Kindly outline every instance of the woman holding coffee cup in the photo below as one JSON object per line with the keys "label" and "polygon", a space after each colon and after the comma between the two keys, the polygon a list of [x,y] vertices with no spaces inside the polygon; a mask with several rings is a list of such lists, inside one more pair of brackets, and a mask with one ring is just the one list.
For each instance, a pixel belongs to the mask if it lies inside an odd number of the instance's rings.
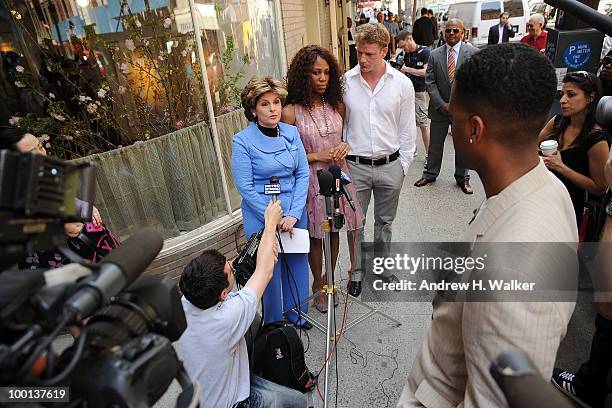
{"label": "woman holding coffee cup", "polygon": [[570,72],[563,78],[562,95],[560,102],[562,113],[551,119],[540,133],[539,141],[545,165],[564,183],[570,195],[575,210],[577,225],[581,225],[585,199],[585,192],[599,197],[606,191],[606,184],[603,171],[610,147],[610,135],[595,121],[595,113],[598,101],[603,94],[601,82],[596,76],[585,71]]}

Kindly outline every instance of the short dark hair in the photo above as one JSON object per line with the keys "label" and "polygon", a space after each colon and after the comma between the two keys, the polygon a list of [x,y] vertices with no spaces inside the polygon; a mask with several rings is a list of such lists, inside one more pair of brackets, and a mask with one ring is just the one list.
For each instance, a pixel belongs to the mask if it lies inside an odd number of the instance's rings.
{"label": "short dark hair", "polygon": [[18,128],[2,126],[0,129],[0,150],[17,150],[16,145],[28,132]]}
{"label": "short dark hair", "polygon": [[543,126],[555,96],[557,81],[554,68],[548,59],[533,48],[522,44],[505,43],[489,46],[475,53],[462,64],[457,70],[454,83],[455,89],[453,96],[461,107],[470,112],[481,114],[492,121],[492,125],[499,128],[498,134],[502,137],[504,142],[524,144],[532,142]]}
{"label": "short dark hair", "polygon": [[421,10],[421,14],[422,16],[427,14],[428,13],[428,9],[424,7]]}
{"label": "short dark hair", "polygon": [[428,14],[432,14],[433,15],[434,14],[432,9],[428,9],[427,12]]}
{"label": "short dark hair", "polygon": [[398,42],[403,41],[409,36],[412,36],[412,34],[410,31],[406,30],[403,30],[399,32],[396,37],[396,43],[400,43]]}
{"label": "short dark hair", "polygon": [[226,257],[216,250],[211,250],[206,250],[197,257],[191,260],[185,267],[182,273],[179,283],[179,288],[187,300],[195,306],[201,309],[207,309],[215,305],[219,302],[222,291],[230,285],[224,270],[225,269]]}

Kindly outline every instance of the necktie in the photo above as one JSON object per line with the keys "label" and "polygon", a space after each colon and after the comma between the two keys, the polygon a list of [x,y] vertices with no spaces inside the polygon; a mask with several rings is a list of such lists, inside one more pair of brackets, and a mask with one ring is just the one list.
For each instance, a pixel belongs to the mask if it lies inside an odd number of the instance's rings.
{"label": "necktie", "polygon": [[449,48],[448,55],[448,75],[451,82],[452,83],[454,79],[455,69],[455,65],[454,50],[453,48]]}

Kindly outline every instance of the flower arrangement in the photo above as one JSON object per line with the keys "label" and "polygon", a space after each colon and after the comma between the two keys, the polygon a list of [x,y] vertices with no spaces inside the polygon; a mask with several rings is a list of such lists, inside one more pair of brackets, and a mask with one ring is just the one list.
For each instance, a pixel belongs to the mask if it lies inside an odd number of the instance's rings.
{"label": "flower arrangement", "polygon": [[25,93],[41,105],[40,113],[14,113],[8,122],[45,139],[44,144],[51,153],[65,159],[76,158],[165,134],[208,119],[205,107],[204,89],[197,58],[195,58],[193,33],[182,34],[173,29],[173,15],[160,15],[160,10],[149,10],[133,15],[125,2],[121,20],[126,38],[122,41],[101,39],[90,29],[85,40],[72,37],[73,58],[63,57],[55,50],[43,49],[23,24],[19,13],[12,13],[15,22],[19,25],[27,40],[40,49],[42,72],[60,80],[45,84],[34,71],[20,64],[14,67],[11,73],[16,92]]}

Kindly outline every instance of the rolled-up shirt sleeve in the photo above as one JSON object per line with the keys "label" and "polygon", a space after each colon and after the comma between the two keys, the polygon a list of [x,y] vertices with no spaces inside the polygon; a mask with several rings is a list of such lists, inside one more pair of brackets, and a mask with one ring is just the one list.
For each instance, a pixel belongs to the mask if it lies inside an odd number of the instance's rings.
{"label": "rolled-up shirt sleeve", "polygon": [[401,100],[405,101],[400,112],[398,127],[399,132],[400,150],[399,148],[400,160],[404,174],[405,176],[413,159],[416,148],[416,122],[414,113],[415,111],[415,94],[412,82],[406,82],[403,86]]}

